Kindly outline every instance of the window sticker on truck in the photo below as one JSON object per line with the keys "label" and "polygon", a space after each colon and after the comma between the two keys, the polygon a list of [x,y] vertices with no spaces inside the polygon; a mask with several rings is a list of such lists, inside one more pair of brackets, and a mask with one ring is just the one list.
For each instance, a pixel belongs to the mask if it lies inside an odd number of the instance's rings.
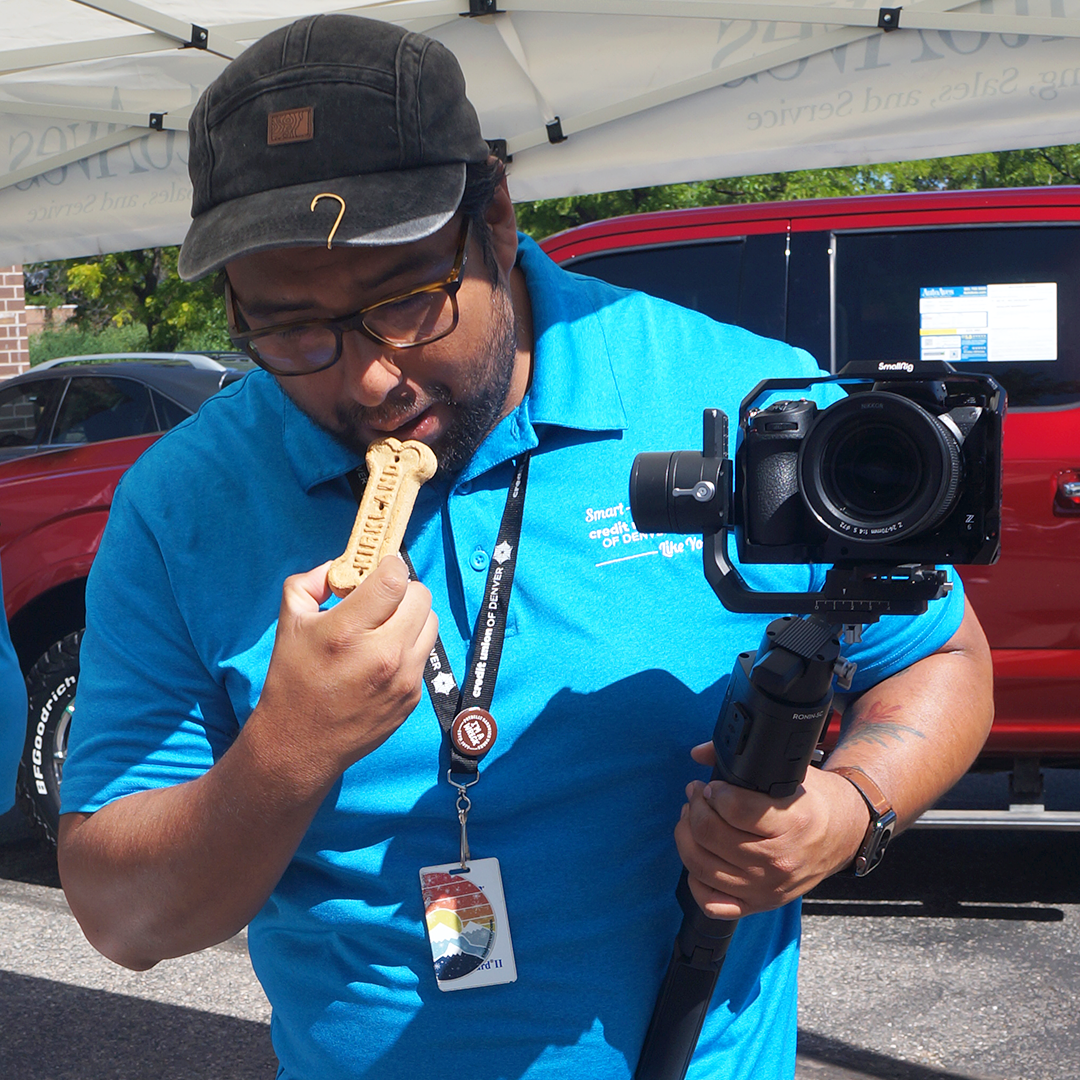
{"label": "window sticker on truck", "polygon": [[920,359],[954,362],[1000,362],[1053,361],[1057,359],[1057,282],[1038,282],[919,288],[920,338]]}

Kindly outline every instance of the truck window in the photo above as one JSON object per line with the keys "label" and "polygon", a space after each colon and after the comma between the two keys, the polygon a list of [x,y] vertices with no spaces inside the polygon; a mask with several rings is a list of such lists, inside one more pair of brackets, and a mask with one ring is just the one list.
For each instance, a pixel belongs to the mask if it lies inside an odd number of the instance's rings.
{"label": "truck window", "polygon": [[783,338],[786,288],[785,234],[772,233],[680,244],[647,246],[581,257],[563,264],[567,269],[594,276],[623,287],[639,290],[702,312],[719,321],[735,324],[763,335]]}
{"label": "truck window", "polygon": [[1041,225],[840,233],[835,236],[835,361],[837,369],[850,360],[901,360],[940,359],[992,375],[1008,390],[1010,407],[1055,407],[1080,401],[1080,227]]}

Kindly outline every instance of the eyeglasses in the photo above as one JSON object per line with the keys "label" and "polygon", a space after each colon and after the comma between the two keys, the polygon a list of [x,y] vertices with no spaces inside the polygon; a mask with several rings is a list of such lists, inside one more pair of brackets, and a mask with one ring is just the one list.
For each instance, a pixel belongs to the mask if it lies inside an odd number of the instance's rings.
{"label": "eyeglasses", "polygon": [[450,334],[457,326],[459,315],[457,296],[464,274],[469,220],[466,216],[462,223],[453,267],[446,279],[380,301],[339,319],[302,319],[251,330],[244,325],[227,277],[225,281],[226,309],[231,340],[258,364],[275,375],[292,376],[318,372],[335,364],[341,356],[344,332],[357,331],[377,342],[395,349],[406,349],[434,342]]}

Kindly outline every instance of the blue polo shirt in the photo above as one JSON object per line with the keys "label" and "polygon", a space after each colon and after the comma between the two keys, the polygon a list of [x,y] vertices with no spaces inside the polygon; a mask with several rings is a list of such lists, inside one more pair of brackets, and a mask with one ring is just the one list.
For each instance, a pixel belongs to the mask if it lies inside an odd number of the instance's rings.
{"label": "blue polo shirt", "polygon": [[10,810],[15,805],[15,789],[18,765],[22,752],[27,730],[27,699],[26,686],[10,636],[7,620],[4,616],[3,587],[0,580],[0,814]]}
{"label": "blue polo shirt", "polygon": [[[458,477],[422,488],[405,540],[419,577],[431,590],[450,664],[461,680],[515,458],[532,451],[521,541],[493,710],[500,732],[470,795],[469,837],[474,857],[497,857],[501,864],[518,972],[515,983],[445,994],[436,987],[423,918],[417,871],[458,857],[456,795],[440,772],[441,734],[427,696],[386,744],[347,770],[325,801],[277,888],[249,928],[250,957],[273,1006],[273,1042],[286,1078],[410,1078],[438,1073],[489,1078],[626,1080],[632,1074],[680,916],[673,892],[681,868],[672,837],[688,780],[703,773],[689,758],[690,746],[709,738],[735,656],[757,645],[767,618],[725,612],[703,579],[699,537],[642,535],[633,528],[626,488],[633,457],[643,450],[699,449],[704,406],[736,414],[740,398],[763,377],[817,372],[808,355],[659,301],[564,272],[523,237],[521,265],[528,283],[535,331],[534,372],[526,398],[492,433]],[[226,750],[257,701],[273,642],[282,580],[340,554],[357,510],[345,478],[357,459],[298,413],[269,376],[254,372],[152,446],[121,483],[89,586],[80,696],[63,783],[64,811],[91,811],[133,791],[191,780]],[[741,921],[690,1075],[780,1079],[793,1074],[799,911],[798,904]],[[869,630],[851,656],[859,663],[858,690],[941,646],[959,626],[963,592],[958,588],[920,619],[895,618]],[[810,567],[743,568],[757,588],[799,590],[817,585]]]}

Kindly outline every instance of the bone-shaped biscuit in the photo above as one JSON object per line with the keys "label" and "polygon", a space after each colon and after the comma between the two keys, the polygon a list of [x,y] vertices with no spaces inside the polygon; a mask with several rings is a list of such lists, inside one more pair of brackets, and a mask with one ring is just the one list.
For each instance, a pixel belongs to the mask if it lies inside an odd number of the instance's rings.
{"label": "bone-shaped biscuit", "polygon": [[366,455],[368,478],[348,544],[343,554],[331,563],[328,578],[332,591],[341,598],[347,595],[377,566],[384,556],[398,553],[420,486],[435,474],[437,462],[434,452],[425,444],[415,440],[402,441],[390,437],[370,443]]}

